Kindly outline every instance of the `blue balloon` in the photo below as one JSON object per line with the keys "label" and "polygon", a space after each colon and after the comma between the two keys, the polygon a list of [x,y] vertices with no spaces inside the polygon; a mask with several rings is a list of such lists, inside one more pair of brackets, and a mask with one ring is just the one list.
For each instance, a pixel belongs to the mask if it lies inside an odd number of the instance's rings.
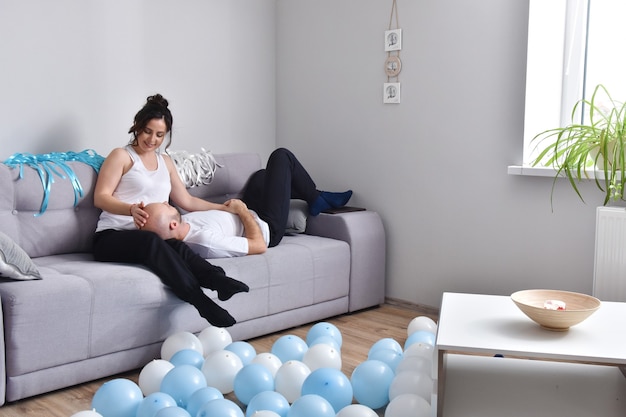
{"label": "blue balloon", "polygon": [[377,409],[382,407],[389,403],[389,389],[395,375],[392,369],[384,362],[377,360],[366,360],[357,366],[354,370],[351,376],[351,381],[355,398],[357,402],[373,409]]}
{"label": "blue balloon", "polygon": [[304,395],[295,400],[288,412],[286,417],[335,417],[336,414],[331,404],[321,396],[313,394],[307,394],[309,395]]}
{"label": "blue balloon", "polygon": [[413,333],[409,336],[405,342],[404,347],[404,351],[413,344],[418,343],[422,343],[430,345],[435,346],[436,341],[436,337],[434,333],[424,330],[420,330]]}
{"label": "blue balloon", "polygon": [[332,406],[336,414],[343,408],[351,404],[353,399],[353,391],[352,386],[348,378],[340,371],[334,368],[318,368],[311,373],[304,381],[301,390],[302,395],[315,394],[320,396],[327,400]]}
{"label": "blue balloon", "polygon": [[186,409],[191,416],[195,417],[198,411],[202,405],[212,400],[217,399],[223,399],[224,397],[222,393],[218,389],[213,387],[207,386],[208,387],[201,388],[197,390],[192,394],[188,400],[187,404]]}
{"label": "blue balloon", "polygon": [[154,417],[192,417],[190,413],[186,410],[182,408],[174,406],[172,407],[167,407],[160,410],[156,413]]}
{"label": "blue balloon", "polygon": [[395,372],[398,365],[404,356],[402,351],[398,352],[398,351],[386,348],[380,348],[375,350],[368,355],[368,360],[379,360],[386,363],[391,369]]}
{"label": "blue balloon", "polygon": [[190,349],[183,349],[178,351],[170,358],[169,362],[175,366],[186,365],[190,365],[194,366],[199,369],[201,369],[204,362],[204,358],[202,354],[196,350]]}
{"label": "blue balloon", "polygon": [[270,352],[280,359],[282,363],[288,362],[290,360],[302,361],[304,355],[308,349],[308,346],[302,338],[294,335],[284,335],[275,341]]}
{"label": "blue balloon", "polygon": [[264,410],[273,411],[282,417],[286,417],[289,409],[290,405],[286,398],[281,394],[275,391],[264,391],[254,396],[250,401],[246,409],[246,417],[250,417],[254,415],[255,412]]}
{"label": "blue balloon", "polygon": [[236,354],[241,360],[244,366],[250,363],[256,357],[257,353],[254,347],[250,343],[243,341],[235,341],[223,348]]}
{"label": "blue balloon", "polygon": [[243,411],[239,407],[237,404],[230,400],[223,398],[225,399],[217,399],[210,401],[202,406],[195,417],[244,417]]}
{"label": "blue balloon", "polygon": [[247,405],[254,396],[263,391],[273,391],[275,386],[272,373],[264,366],[260,364],[253,363],[246,365],[236,374],[233,385],[235,395],[240,402]]}
{"label": "blue balloon", "polygon": [[308,345],[312,342],[319,337],[324,336],[329,336],[335,339],[340,349],[342,345],[342,335],[338,328],[334,325],[330,323],[326,322],[319,322],[312,326],[308,332],[306,337],[306,341]]}
{"label": "blue balloon", "polygon": [[104,417],[135,417],[138,408],[143,398],[143,394],[139,386],[131,380],[119,378],[106,382],[98,389],[94,395],[91,408],[93,409]]}
{"label": "blue balloon", "polygon": [[176,402],[170,395],[160,392],[155,392],[145,397],[141,402],[136,412],[136,417],[154,417],[155,415],[160,409],[168,407],[176,407]]}
{"label": "blue balloon", "polygon": [[403,349],[399,342],[392,338],[383,338],[374,343],[371,347],[368,353],[368,359],[369,355],[379,349],[390,349],[402,353]]}
{"label": "blue balloon", "polygon": [[160,391],[169,394],[175,399],[178,406],[185,408],[189,399],[193,393],[199,389],[207,386],[206,378],[201,370],[191,365],[181,365],[173,368],[163,377],[160,387]]}

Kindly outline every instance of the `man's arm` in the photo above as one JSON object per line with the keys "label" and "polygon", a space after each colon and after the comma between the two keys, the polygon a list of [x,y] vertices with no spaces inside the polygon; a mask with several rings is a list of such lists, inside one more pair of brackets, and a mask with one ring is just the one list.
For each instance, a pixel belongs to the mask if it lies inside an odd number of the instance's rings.
{"label": "man's arm", "polygon": [[244,227],[244,236],[248,241],[248,254],[262,254],[267,250],[267,246],[262,234],[262,232],[254,217],[243,201],[236,199],[226,201],[225,205],[229,212],[238,215]]}

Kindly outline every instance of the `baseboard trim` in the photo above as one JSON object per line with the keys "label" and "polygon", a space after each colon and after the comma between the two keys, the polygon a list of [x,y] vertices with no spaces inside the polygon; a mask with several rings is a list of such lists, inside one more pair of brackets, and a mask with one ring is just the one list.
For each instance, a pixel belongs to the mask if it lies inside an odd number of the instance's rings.
{"label": "baseboard trim", "polygon": [[425,315],[439,317],[439,308],[434,307],[410,302],[403,300],[390,297],[385,297],[385,303],[393,306],[400,307],[416,311]]}

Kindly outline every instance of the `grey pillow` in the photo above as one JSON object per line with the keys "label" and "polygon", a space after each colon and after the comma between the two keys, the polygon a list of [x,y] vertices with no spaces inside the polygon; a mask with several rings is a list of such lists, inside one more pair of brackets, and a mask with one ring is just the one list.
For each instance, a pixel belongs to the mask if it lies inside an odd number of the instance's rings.
{"label": "grey pillow", "polygon": [[288,233],[304,233],[306,229],[306,225],[308,213],[308,205],[305,200],[300,200],[292,199],[290,202],[290,207],[287,224],[286,231]]}
{"label": "grey pillow", "polygon": [[40,273],[26,252],[19,246],[8,236],[0,231],[0,278],[7,278],[19,280],[26,280],[41,279]]}

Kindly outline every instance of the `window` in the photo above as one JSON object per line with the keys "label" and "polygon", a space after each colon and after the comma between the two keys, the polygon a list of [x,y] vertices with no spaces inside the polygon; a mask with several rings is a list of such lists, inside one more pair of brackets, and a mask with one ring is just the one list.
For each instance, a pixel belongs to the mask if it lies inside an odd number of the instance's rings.
{"label": "window", "polygon": [[[591,96],[596,85],[603,83],[615,101],[626,101],[626,80],[623,75],[623,70],[626,66],[626,57],[621,51],[621,41],[626,38],[626,27],[621,20],[626,12],[626,2],[619,0],[530,0],[527,69],[527,77],[523,164],[528,166],[539,152],[531,141],[535,135],[545,130],[572,123],[572,109],[577,101]],[[584,114],[580,112],[573,117],[576,122],[584,121]]]}

